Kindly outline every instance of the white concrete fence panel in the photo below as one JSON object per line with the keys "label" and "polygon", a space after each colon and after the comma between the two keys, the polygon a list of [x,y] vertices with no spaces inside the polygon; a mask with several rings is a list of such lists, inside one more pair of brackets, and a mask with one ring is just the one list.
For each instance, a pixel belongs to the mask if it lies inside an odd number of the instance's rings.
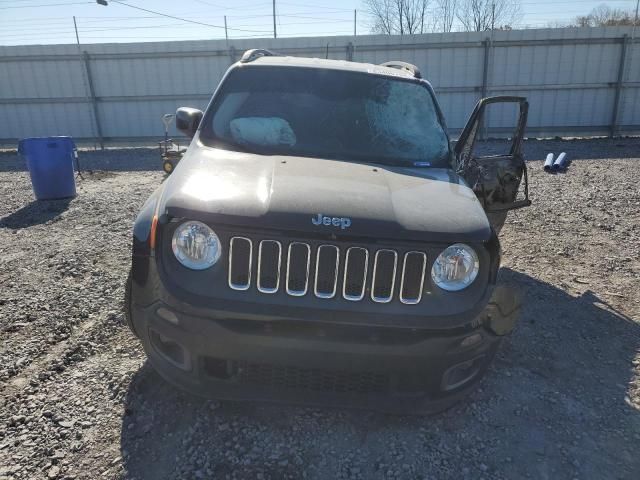
{"label": "white concrete fence panel", "polygon": [[[631,40],[631,27],[605,27],[435,34],[407,36],[374,36],[192,41],[118,44],[9,46],[0,47],[0,144],[12,146],[21,138],[35,136],[69,135],[81,143],[152,142],[162,136],[161,116],[183,106],[205,108],[216,86],[227,68],[248,48],[268,48],[284,54],[377,63],[400,59],[416,64],[435,89],[453,135],[459,132],[477,100],[482,96],[503,94],[526,96],[530,103],[528,136],[579,136],[640,134],[640,47],[638,38]],[[497,107],[488,117],[485,127],[489,136],[505,135],[512,124],[511,112]]]}

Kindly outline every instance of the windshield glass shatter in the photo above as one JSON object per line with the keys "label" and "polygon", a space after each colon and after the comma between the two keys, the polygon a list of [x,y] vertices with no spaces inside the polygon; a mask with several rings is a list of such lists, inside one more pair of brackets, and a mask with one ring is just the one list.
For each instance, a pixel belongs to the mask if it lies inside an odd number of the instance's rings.
{"label": "windshield glass shatter", "polygon": [[412,80],[336,70],[272,67],[250,67],[233,70],[222,86],[204,121],[200,139],[207,145],[262,154],[288,155],[370,162],[392,165],[448,167],[449,144],[430,91],[425,85]]}

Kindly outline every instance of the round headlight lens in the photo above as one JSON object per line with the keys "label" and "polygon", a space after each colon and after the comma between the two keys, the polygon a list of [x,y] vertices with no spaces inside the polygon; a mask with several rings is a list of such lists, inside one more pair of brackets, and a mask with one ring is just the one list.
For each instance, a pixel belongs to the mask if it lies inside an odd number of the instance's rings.
{"label": "round headlight lens", "polygon": [[479,268],[479,261],[476,253],[470,246],[460,243],[447,247],[438,257],[434,263],[431,272],[432,278],[435,284],[442,289],[449,291],[458,291],[464,289],[474,281],[477,276]]}
{"label": "round headlight lens", "polygon": [[172,247],[174,255],[181,264],[188,268],[195,270],[202,270],[210,267],[216,263],[220,257],[221,253],[221,245],[219,239],[213,230],[203,223],[196,221],[187,221],[179,226],[174,233],[172,241]]}

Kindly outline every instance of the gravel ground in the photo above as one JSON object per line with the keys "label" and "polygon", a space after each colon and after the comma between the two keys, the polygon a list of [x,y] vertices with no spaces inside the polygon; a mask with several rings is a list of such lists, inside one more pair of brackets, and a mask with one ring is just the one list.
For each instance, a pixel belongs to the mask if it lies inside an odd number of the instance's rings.
{"label": "gravel ground", "polygon": [[[122,321],[123,287],[129,266],[130,230],[138,208],[163,178],[155,149],[133,149],[81,152],[83,167],[95,170],[78,181],[78,197],[70,201],[33,202],[28,176],[15,153],[0,154],[0,383],[0,479],[221,478],[342,478],[365,479],[400,478],[638,478],[640,470],[640,257],[640,140],[636,139],[576,141],[527,141],[533,207],[511,213],[501,236],[504,254],[501,280],[521,290],[525,304],[518,327],[504,345],[481,388],[459,406],[432,418],[391,416],[367,412],[205,401],[180,392],[165,384],[145,361],[143,352]],[[541,168],[545,152],[565,150],[573,161],[566,174],[547,175]]]}

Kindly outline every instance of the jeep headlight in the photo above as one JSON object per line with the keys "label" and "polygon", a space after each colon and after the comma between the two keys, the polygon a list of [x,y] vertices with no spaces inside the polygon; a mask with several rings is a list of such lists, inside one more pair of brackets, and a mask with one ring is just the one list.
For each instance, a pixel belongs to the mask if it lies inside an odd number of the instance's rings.
{"label": "jeep headlight", "polygon": [[198,270],[202,270],[210,267],[216,263],[220,257],[221,253],[221,244],[219,239],[213,230],[203,223],[198,221],[187,221],[179,226],[175,231],[172,240],[172,249],[175,256],[180,263],[189,269]]}
{"label": "jeep headlight", "polygon": [[439,288],[448,291],[458,291],[464,289],[474,281],[477,276],[479,268],[479,262],[477,254],[470,246],[461,243],[457,243],[446,248],[438,257],[434,263],[432,268],[431,275],[434,282]]}

